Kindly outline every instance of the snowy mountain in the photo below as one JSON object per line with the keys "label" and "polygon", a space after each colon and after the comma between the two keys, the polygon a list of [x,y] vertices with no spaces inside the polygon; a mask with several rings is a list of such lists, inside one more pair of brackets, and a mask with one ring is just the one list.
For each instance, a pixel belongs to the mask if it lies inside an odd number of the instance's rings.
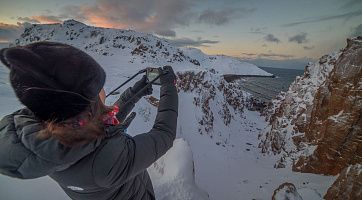
{"label": "snowy mountain", "polygon": [[[253,108],[252,96],[243,90],[240,83],[227,81],[224,75],[244,75],[273,76],[253,65],[228,56],[209,56],[194,48],[178,48],[169,41],[147,34],[129,30],[109,29],[88,26],[70,19],[61,24],[33,25],[27,27],[22,35],[11,45],[23,45],[33,42],[46,40],[66,43],[77,47],[85,51],[93,57],[104,67],[107,74],[105,89],[110,91],[142,68],[172,65],[178,76],[177,84],[179,93],[179,111],[177,138],[172,149],[148,169],[155,188],[157,198],[162,200],[207,199],[215,200],[224,199],[270,199],[273,195],[282,199],[291,195],[298,199],[321,199],[337,177],[295,172],[293,172],[289,160],[294,160],[300,155],[308,156],[312,153],[313,145],[297,150],[290,141],[293,136],[294,124],[296,120],[303,122],[307,119],[309,107],[313,106],[315,96],[319,87],[325,83],[333,69],[333,63],[338,59],[339,53],[324,58],[322,63],[310,64],[303,77],[296,80],[288,92],[279,96],[266,113],[267,119]],[[134,109],[137,115],[128,130],[129,135],[146,132],[152,127],[158,104],[159,87],[155,86],[153,95],[141,99]],[[26,183],[0,176],[0,194],[7,194],[17,200],[26,195],[29,199],[49,199],[27,191],[29,195],[14,190],[17,186],[30,187]],[[18,106],[5,77],[6,72],[1,71],[2,90],[4,95],[0,97],[1,115],[5,115]],[[46,177],[29,183],[42,184],[54,190],[54,184]],[[52,199],[64,199],[64,195],[59,188]],[[117,100],[117,96],[110,96],[106,101],[110,104]]]}
{"label": "snowy mountain", "polygon": [[[209,56],[194,48],[179,48],[175,46],[167,40],[156,37],[150,34],[141,33],[130,30],[113,29],[88,26],[74,20],[68,20],[61,24],[53,24],[43,25],[35,24],[27,26],[20,38],[15,41],[15,45],[22,45],[38,41],[56,41],[70,44],[84,50],[88,53],[97,58],[101,58],[100,62],[105,68],[112,67],[125,67],[136,70],[146,66],[162,66],[171,64],[178,71],[197,70],[201,71],[214,69],[221,75],[226,74],[271,76],[272,74],[268,73],[252,64],[244,62],[234,58],[226,56]],[[107,63],[101,61],[105,59]],[[110,59],[113,63],[108,63]]]}

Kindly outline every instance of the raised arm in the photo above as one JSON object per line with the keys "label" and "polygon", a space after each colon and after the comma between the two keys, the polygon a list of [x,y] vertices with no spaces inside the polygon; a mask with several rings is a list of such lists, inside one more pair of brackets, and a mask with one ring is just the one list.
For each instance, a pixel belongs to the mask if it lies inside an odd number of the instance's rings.
{"label": "raised arm", "polygon": [[143,76],[143,78],[137,82],[136,82],[134,86],[129,88],[122,93],[119,98],[113,105],[117,105],[120,109],[116,116],[119,121],[123,122],[126,118],[127,116],[132,110],[135,106],[135,102],[136,104],[140,99],[143,96],[152,94],[152,85],[149,87],[141,94],[128,103],[126,102],[129,100],[140,90],[147,85],[146,80],[146,76]]}
{"label": "raised arm", "polygon": [[103,186],[120,185],[143,171],[159,158],[166,153],[168,149],[172,147],[176,134],[178,107],[178,95],[174,83],[176,76],[175,76],[171,67],[164,67],[163,71],[167,70],[170,72],[161,77],[161,84],[160,99],[157,116],[153,128],[147,133],[141,134],[134,137],[127,136],[123,134],[116,136],[108,141],[106,145],[97,153],[93,167],[94,169],[95,179],[98,184]]}

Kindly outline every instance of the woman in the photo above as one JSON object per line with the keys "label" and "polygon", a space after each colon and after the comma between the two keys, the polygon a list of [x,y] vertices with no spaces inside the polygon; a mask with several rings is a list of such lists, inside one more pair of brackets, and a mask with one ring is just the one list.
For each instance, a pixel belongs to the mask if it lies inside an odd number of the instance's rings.
{"label": "woman", "polygon": [[127,125],[122,123],[137,101],[144,95],[148,95],[152,90],[151,86],[131,102],[124,105],[133,95],[146,85],[145,77],[139,81],[135,85],[124,92],[114,106],[106,107],[100,98],[104,96],[103,88],[105,80],[105,73],[98,63],[84,52],[68,45],[50,42],[40,42],[21,47],[15,47],[1,50],[0,59],[10,70],[10,81],[17,97],[26,107],[3,118],[0,124],[0,173],[10,176],[24,179],[35,178],[48,175],[57,182],[72,199],[81,200],[155,199],[152,184],[146,169],[171,147],[175,138],[177,121],[178,105],[177,91],[174,84],[176,77],[171,67],[166,66],[162,69],[160,99],[157,116],[153,128],[148,132],[132,137],[122,132]]}

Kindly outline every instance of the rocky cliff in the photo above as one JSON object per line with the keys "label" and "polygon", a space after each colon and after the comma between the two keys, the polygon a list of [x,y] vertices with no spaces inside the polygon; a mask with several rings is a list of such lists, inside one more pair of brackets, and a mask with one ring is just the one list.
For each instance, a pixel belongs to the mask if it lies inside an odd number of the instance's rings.
{"label": "rocky cliff", "polygon": [[[292,165],[293,171],[330,175],[336,175],[343,172],[328,192],[327,199],[335,199],[340,192],[334,192],[346,188],[350,184],[355,183],[352,189],[346,190],[344,196],[353,197],[352,193],[359,192],[357,196],[361,197],[361,185],[359,173],[362,169],[361,165],[355,165],[362,162],[362,37],[347,39],[347,46],[340,52],[324,56],[316,63],[307,65],[304,75],[298,78],[290,87],[288,92],[280,94],[277,99],[272,102],[265,114],[270,124],[260,136],[261,141],[259,145],[263,153],[275,154],[279,158],[275,165],[277,168]],[[353,164],[353,170],[345,170]],[[348,177],[350,181],[346,181],[343,176]]]}
{"label": "rocky cliff", "polygon": [[357,165],[352,165],[349,167],[343,169],[338,178],[329,189],[324,197],[326,199],[342,200],[349,199],[361,199],[362,193],[362,189],[361,185],[362,181],[362,175],[361,171],[362,167],[361,164],[355,164]]}

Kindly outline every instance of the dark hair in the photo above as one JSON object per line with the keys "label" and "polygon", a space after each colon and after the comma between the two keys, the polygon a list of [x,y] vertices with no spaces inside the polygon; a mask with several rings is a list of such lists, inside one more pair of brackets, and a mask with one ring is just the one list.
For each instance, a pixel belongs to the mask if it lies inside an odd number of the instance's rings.
{"label": "dark hair", "polygon": [[[42,139],[46,139],[52,137],[58,139],[60,143],[66,146],[72,146],[80,144],[88,143],[94,140],[105,136],[105,131],[104,129],[103,118],[114,108],[109,106],[104,105],[102,101],[98,97],[97,100],[91,103],[88,109],[84,111],[76,116],[61,122],[49,121],[44,121],[44,128],[39,132],[38,137]],[[82,120],[86,122],[84,125],[79,125],[79,120]]]}

